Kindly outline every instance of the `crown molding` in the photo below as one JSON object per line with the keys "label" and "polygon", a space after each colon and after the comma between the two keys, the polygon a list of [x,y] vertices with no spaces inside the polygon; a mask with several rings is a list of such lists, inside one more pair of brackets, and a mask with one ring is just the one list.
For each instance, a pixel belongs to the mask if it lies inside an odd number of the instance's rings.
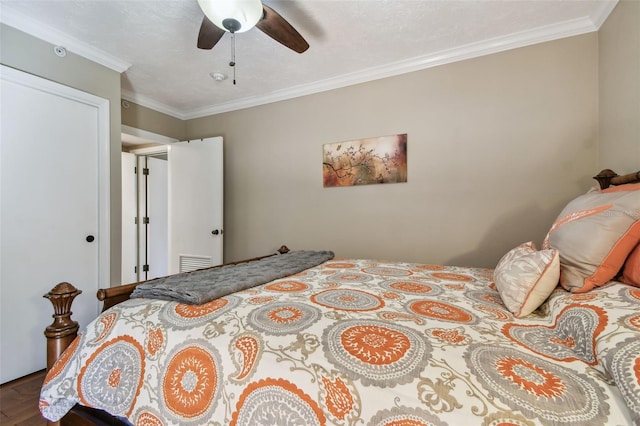
{"label": "crown molding", "polygon": [[617,4],[618,0],[603,1],[601,8],[592,16],[576,19],[491,39],[408,59],[339,76],[334,78],[326,79],[278,91],[262,96],[241,99],[209,107],[190,110],[182,113],[183,119],[193,119],[267,104],[336,89],[389,77],[474,58],[541,43],[597,31]]}
{"label": "crown molding", "polygon": [[158,112],[166,114],[175,118],[185,120],[189,118],[184,112],[168,106],[149,97],[126,90],[122,89],[121,92],[121,98],[128,101],[144,107],[152,109]]}
{"label": "crown molding", "polygon": [[68,35],[47,25],[33,19],[11,7],[9,2],[2,2],[2,13],[0,13],[0,22],[56,46],[62,46],[69,51],[120,73],[125,72],[132,65],[110,54],[100,50],[82,41]]}
{"label": "crown molding", "polygon": [[[597,10],[589,16],[478,42],[434,53],[338,76],[269,93],[263,96],[250,97],[202,108],[181,111],[146,96],[123,90],[122,98],[140,105],[182,120],[193,119],[267,104],[332,90],[456,62],[536,44],[598,31],[601,26],[617,4],[619,0],[605,0]],[[55,45],[60,45],[77,54],[121,73],[127,70],[131,65],[109,54],[105,53],[59,31],[35,21],[7,6],[7,2],[3,2],[0,22],[13,27]]]}
{"label": "crown molding", "polygon": [[590,17],[596,31],[599,30],[602,25],[613,10],[616,6],[619,0],[608,0],[600,3],[599,9],[595,10]]}

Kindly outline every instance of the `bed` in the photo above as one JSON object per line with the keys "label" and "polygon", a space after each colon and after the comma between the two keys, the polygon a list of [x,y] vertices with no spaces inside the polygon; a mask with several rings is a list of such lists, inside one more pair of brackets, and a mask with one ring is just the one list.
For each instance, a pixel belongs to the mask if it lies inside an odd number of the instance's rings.
{"label": "bed", "polygon": [[[187,279],[204,288],[206,295],[191,289],[174,293],[181,285],[174,276],[99,291],[105,310],[78,334],[78,325],[70,318],[72,302],[78,291],[69,283],[61,283],[46,295],[54,305],[54,322],[46,329],[49,369],[41,391],[40,410],[48,420],[65,424],[210,425],[640,425],[640,185],[640,172],[622,176],[604,170],[597,177],[602,186],[578,197],[561,212],[540,249],[527,241],[508,251],[493,269],[360,259],[337,258],[329,251],[289,251],[284,245],[276,254],[194,273]],[[221,293],[216,285],[201,285],[219,274],[248,275]],[[264,284],[253,280],[257,266],[286,271],[282,276],[267,276]],[[294,271],[280,263],[304,257],[314,257],[313,266],[297,262]],[[570,249],[588,251],[576,257]]]}

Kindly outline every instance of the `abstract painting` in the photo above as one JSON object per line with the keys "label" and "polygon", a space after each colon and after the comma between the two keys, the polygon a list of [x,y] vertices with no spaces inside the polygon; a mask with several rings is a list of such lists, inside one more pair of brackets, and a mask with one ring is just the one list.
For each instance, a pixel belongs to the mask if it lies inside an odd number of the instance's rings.
{"label": "abstract painting", "polygon": [[396,135],[368,138],[328,144],[323,144],[323,186],[328,187],[407,182],[407,133]]}

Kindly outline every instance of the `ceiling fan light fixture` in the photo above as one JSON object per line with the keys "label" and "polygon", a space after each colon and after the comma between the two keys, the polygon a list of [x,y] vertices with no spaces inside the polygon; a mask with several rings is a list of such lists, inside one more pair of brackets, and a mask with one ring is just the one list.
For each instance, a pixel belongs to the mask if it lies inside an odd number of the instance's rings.
{"label": "ceiling fan light fixture", "polygon": [[263,15],[263,7],[260,0],[198,0],[199,5],[209,20],[218,27],[226,31],[236,33],[244,32],[254,27]]}

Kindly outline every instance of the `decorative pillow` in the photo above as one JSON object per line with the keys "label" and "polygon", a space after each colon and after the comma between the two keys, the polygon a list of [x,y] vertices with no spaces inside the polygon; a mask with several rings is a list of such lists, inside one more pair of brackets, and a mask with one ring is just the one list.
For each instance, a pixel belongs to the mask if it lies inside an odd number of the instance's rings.
{"label": "decorative pillow", "polygon": [[640,288],[640,243],[631,253],[624,264],[622,276],[620,277],[620,281],[627,284],[636,286]]}
{"label": "decorative pillow", "polygon": [[518,318],[528,315],[540,306],[557,287],[560,273],[559,254],[557,250],[552,249],[536,251],[534,243],[530,242],[516,247],[503,256],[494,270],[494,281],[501,297],[507,308]]}
{"label": "decorative pillow", "polygon": [[603,190],[593,189],[570,202],[560,214],[551,228],[542,247],[559,249],[561,273],[560,280],[562,287],[571,292],[582,293],[607,283],[617,275],[629,254],[640,240],[640,184],[628,184]]}

